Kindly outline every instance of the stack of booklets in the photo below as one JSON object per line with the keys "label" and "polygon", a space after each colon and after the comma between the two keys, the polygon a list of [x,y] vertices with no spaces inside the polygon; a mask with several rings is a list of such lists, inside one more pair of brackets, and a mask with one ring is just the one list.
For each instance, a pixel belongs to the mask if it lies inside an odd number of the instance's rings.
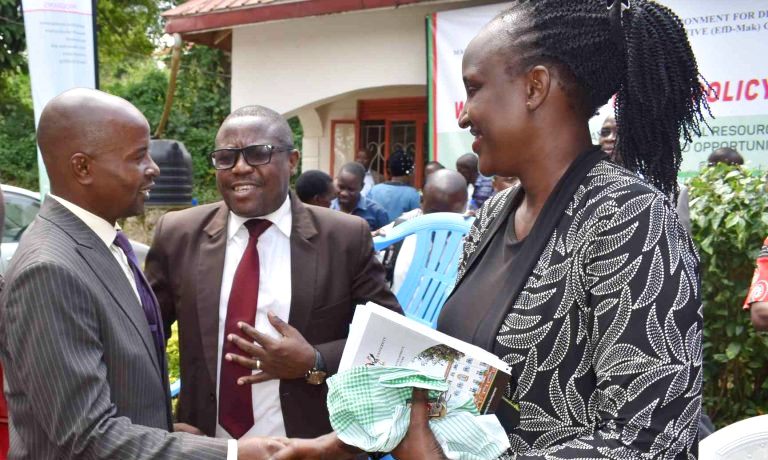
{"label": "stack of booklets", "polygon": [[472,397],[480,414],[494,413],[501,401],[506,387],[510,379],[511,370],[506,363],[492,353],[432,329],[426,325],[400,315],[369,301],[365,306],[357,306],[339,368],[339,372],[358,366],[374,366],[403,367],[419,370],[427,374],[445,379],[450,386],[445,399],[458,398],[463,401],[466,397]]}

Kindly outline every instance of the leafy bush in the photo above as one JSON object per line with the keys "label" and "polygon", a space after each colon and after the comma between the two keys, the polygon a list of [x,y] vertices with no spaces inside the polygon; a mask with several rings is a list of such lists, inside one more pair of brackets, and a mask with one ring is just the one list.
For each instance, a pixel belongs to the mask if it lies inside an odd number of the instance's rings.
{"label": "leafy bush", "polygon": [[38,171],[34,119],[29,77],[21,73],[10,73],[6,78],[0,78],[0,182],[36,190],[38,182]]}
{"label": "leafy bush", "polygon": [[706,169],[689,181],[691,219],[693,235],[701,256],[703,310],[704,314],[704,377],[703,400],[704,410],[719,427],[753,416],[768,413],[768,335],[756,332],[751,325],[748,313],[741,308],[750,283],[755,264],[755,259],[768,232],[768,198],[763,177],[751,174],[744,168],[720,164]]}
{"label": "leafy bush", "polygon": [[167,355],[169,382],[172,383],[180,378],[180,360],[178,336],[178,322],[174,322],[172,326],[172,336],[168,338],[166,347]]}

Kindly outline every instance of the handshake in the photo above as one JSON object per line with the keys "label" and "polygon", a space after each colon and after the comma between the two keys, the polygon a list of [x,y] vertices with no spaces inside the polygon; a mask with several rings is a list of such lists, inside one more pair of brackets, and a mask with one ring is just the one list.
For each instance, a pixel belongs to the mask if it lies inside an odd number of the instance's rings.
{"label": "handshake", "polygon": [[[358,448],[344,444],[334,432],[314,439],[256,438],[249,438],[238,441],[238,460],[337,460],[350,459],[362,453]],[[398,460],[442,460],[446,458],[428,424],[429,418],[429,409],[426,390],[415,390],[413,392],[411,416],[409,429],[405,437],[392,453]]]}

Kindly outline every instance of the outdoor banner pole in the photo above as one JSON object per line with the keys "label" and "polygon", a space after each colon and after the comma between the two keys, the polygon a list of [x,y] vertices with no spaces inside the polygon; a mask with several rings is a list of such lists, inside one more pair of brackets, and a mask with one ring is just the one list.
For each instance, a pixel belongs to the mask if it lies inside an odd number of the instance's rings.
{"label": "outdoor banner pole", "polygon": [[[42,110],[49,100],[66,90],[77,87],[95,88],[97,84],[96,70],[95,21],[95,10],[96,0],[66,0],[55,2],[47,0],[22,0],[30,79],[36,127]],[[39,189],[42,197],[49,191],[50,186],[47,174],[38,149]]]}
{"label": "outdoor banner pole", "polygon": [[98,90],[100,86],[99,69],[98,44],[98,26],[97,22],[98,14],[97,10],[98,0],[92,0],[91,5],[92,29],[93,45],[94,79],[94,88]]}

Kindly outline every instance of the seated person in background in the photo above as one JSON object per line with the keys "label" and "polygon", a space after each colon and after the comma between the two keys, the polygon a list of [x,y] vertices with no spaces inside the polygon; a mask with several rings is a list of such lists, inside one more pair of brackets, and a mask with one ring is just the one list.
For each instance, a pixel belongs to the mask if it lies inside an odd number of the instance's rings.
{"label": "seated person in background", "polygon": [[[396,225],[422,215],[438,212],[464,213],[468,197],[466,186],[466,182],[461,174],[451,170],[443,169],[431,174],[423,190],[423,201],[421,207],[403,214],[392,223],[382,228],[379,232],[384,235]],[[393,292],[397,292],[402,284],[412,261],[416,243],[415,235],[412,235],[403,240],[402,244],[393,245],[392,250],[384,258],[385,267],[389,270],[393,265],[392,288]]]}
{"label": "seated person in background", "polygon": [[342,166],[336,179],[337,198],[331,202],[331,209],[337,210],[349,214],[363,218],[368,224],[371,232],[375,231],[390,222],[387,212],[377,203],[363,196],[361,192],[364,183],[365,171],[364,167],[360,164],[356,162],[351,162]]}
{"label": "seated person in background", "polygon": [[604,151],[614,163],[621,164],[621,159],[616,148],[617,138],[617,127],[614,115],[608,115],[604,121],[599,133],[598,142],[602,151]]}
{"label": "seated person in background", "polygon": [[761,331],[768,331],[768,238],[766,238],[761,251],[757,259],[756,264],[757,264],[751,286],[744,304],[744,310],[751,310],[751,320],[756,330]]}
{"label": "seated person in background", "polygon": [[355,157],[355,161],[363,166],[365,170],[364,183],[361,193],[364,197],[367,195],[373,186],[384,181],[384,177],[376,168],[380,167],[381,157],[376,161],[376,165],[373,164],[375,154],[365,149],[360,149]]}
{"label": "seated person in background", "polygon": [[508,177],[495,175],[493,178],[492,183],[493,189],[495,194],[508,188],[515,186],[519,184],[519,180],[517,177],[513,176]]}
{"label": "seated person in background", "polygon": [[401,151],[397,151],[389,157],[387,165],[390,176],[390,180],[376,185],[372,188],[367,197],[381,205],[388,212],[389,222],[393,221],[403,213],[418,208],[420,204],[420,197],[418,192],[411,184],[411,175],[414,169],[414,165],[412,157]]}
{"label": "seated person in background", "polygon": [[429,161],[424,167],[424,182],[422,185],[422,190],[425,185],[430,175],[437,171],[446,168],[442,164],[436,161]]}
{"label": "seated person in background", "polygon": [[466,153],[457,159],[456,164],[456,169],[465,179],[467,183],[467,190],[469,198],[468,211],[478,210],[493,193],[492,180],[490,177],[486,177],[480,174],[478,168],[478,158],[476,154],[472,153]]}
{"label": "seated person in background", "polygon": [[713,166],[718,163],[724,163],[732,165],[743,165],[744,161],[743,157],[735,149],[727,147],[723,147],[715,150],[710,154],[707,160],[709,166]]}
{"label": "seated person in background", "polygon": [[318,170],[309,170],[302,173],[296,181],[295,190],[300,200],[306,204],[314,205],[329,208],[332,202],[336,197],[336,190],[331,177],[325,172]]}

